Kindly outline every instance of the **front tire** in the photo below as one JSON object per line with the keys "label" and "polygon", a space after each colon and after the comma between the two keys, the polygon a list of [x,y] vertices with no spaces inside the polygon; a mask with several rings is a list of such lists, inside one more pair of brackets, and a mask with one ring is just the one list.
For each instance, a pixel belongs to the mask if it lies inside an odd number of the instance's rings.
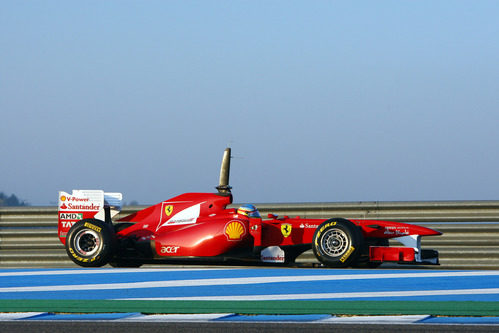
{"label": "front tire", "polygon": [[71,260],[77,264],[84,267],[100,267],[108,263],[113,256],[115,247],[115,235],[112,226],[100,220],[94,219],[84,219],[74,224],[68,232],[66,242],[66,251]]}
{"label": "front tire", "polygon": [[363,240],[363,236],[359,228],[346,219],[336,218],[323,222],[316,230],[313,237],[313,241],[312,245],[313,251],[316,257],[320,262],[329,267],[336,268],[346,267],[356,260],[361,251]]}

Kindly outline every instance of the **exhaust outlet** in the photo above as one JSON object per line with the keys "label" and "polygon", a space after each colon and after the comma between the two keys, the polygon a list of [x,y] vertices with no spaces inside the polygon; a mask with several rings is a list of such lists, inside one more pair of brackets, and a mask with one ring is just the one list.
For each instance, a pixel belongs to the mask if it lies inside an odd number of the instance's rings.
{"label": "exhaust outlet", "polygon": [[229,186],[230,166],[231,152],[231,148],[226,148],[224,152],[220,171],[219,184],[216,188],[221,195],[227,195],[231,193],[231,186]]}

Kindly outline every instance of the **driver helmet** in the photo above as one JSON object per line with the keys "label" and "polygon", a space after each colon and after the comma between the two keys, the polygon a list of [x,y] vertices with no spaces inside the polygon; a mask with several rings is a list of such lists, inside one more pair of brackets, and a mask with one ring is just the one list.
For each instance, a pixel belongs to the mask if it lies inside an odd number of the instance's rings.
{"label": "driver helmet", "polygon": [[238,214],[246,216],[255,218],[259,218],[261,217],[258,211],[254,205],[249,204],[245,204],[238,208],[237,213]]}

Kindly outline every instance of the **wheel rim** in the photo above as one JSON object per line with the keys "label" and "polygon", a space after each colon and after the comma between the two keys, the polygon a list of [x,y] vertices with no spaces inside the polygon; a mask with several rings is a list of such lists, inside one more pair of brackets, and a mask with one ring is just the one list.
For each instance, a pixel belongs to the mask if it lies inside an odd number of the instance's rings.
{"label": "wheel rim", "polygon": [[101,242],[101,240],[98,233],[93,230],[82,230],[77,233],[74,239],[75,249],[80,255],[85,256],[91,256],[95,254],[99,249]]}
{"label": "wheel rim", "polygon": [[326,231],[322,237],[320,243],[322,248],[326,255],[333,257],[337,257],[343,254],[349,249],[350,245],[350,239],[344,231],[339,229],[331,229]]}

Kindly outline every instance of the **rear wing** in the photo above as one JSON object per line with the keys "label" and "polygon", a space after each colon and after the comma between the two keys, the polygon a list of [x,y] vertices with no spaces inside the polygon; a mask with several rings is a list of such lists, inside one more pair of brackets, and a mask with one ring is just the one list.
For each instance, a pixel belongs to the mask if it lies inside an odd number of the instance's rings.
{"label": "rear wing", "polygon": [[80,220],[88,218],[94,218],[105,221],[105,208],[109,208],[111,218],[120,212],[122,207],[122,193],[108,193],[101,190],[73,190],[71,194],[63,191],[59,191],[58,208],[58,235],[61,242],[65,244],[67,233],[73,224]]}

